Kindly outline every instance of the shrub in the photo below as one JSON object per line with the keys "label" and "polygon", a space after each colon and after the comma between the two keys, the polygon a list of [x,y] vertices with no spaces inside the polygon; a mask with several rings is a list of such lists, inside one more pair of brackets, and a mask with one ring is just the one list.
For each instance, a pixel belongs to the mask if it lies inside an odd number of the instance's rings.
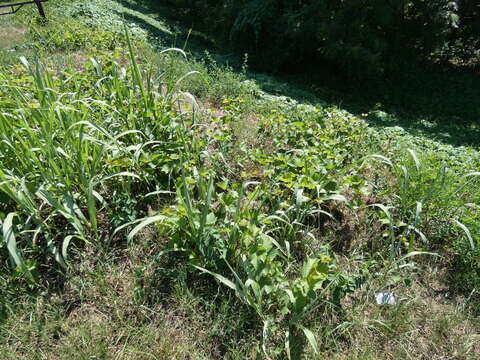
{"label": "shrub", "polygon": [[[203,19],[205,25],[229,39],[240,52],[250,52],[257,65],[270,69],[310,65],[314,68],[329,63],[342,69],[352,76],[363,77],[381,74],[390,65],[400,61],[399,55],[415,55],[426,58],[450,42],[454,37],[458,38],[458,26],[465,33],[470,33],[472,20],[478,18],[478,13],[472,10],[469,1],[465,4],[447,0],[437,0],[433,1],[417,0],[388,1],[368,0],[341,1],[337,0],[320,0],[298,1],[274,0],[263,1],[253,0],[234,1],[228,0],[212,0],[208,1],[170,1],[173,5],[180,9],[182,17],[189,16],[198,27],[198,19]],[[412,58],[405,57],[407,62]],[[461,20],[459,13],[464,16]]]}

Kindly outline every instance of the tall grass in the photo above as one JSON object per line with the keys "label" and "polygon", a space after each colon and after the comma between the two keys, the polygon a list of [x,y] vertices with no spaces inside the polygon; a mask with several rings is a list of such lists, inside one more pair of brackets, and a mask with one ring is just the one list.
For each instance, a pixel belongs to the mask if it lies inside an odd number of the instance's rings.
{"label": "tall grass", "polygon": [[377,204],[373,205],[381,210],[383,214],[383,223],[389,227],[389,236],[393,252],[398,252],[405,245],[410,252],[416,249],[438,249],[446,239],[454,239],[465,234],[473,250],[476,246],[469,229],[461,222],[465,221],[471,223],[476,216],[470,213],[469,208],[478,201],[476,196],[480,190],[479,172],[468,172],[461,174],[450,169],[444,163],[429,163],[421,159],[413,149],[407,149],[408,156],[400,161],[394,162],[380,155],[373,155],[374,158],[378,159],[388,166],[395,182],[381,192],[382,194],[391,197],[391,205]]}
{"label": "tall grass", "polygon": [[3,222],[3,235],[13,262],[31,276],[23,257],[33,249],[48,249],[60,265],[65,266],[69,246],[72,242],[97,243],[108,238],[109,224],[100,224],[100,213],[108,211],[112,192],[117,188],[130,187],[136,182],[148,186],[148,176],[152,176],[158,171],[150,166],[153,153],[160,154],[167,145],[170,151],[185,144],[185,139],[176,138],[181,134],[175,125],[180,119],[173,112],[175,87],[168,88],[168,92],[162,91],[162,78],[153,79],[153,74],[139,69],[127,32],[130,64],[124,69],[113,61],[106,70],[94,59],[90,60],[90,71],[85,74],[75,74],[69,77],[57,76],[44,70],[39,61],[32,65],[24,58],[20,58],[23,65],[21,81],[14,82],[6,75],[0,75],[7,96],[2,106],[5,110],[0,113],[0,189],[4,198],[4,209],[8,214]]}

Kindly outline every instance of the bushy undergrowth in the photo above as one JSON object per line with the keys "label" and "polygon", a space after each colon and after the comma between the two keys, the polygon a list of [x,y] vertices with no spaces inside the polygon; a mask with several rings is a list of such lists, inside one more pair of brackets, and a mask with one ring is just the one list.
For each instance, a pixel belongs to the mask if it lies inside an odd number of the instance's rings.
{"label": "bushy undergrowth", "polygon": [[[314,72],[320,61],[323,65],[333,64],[351,77],[357,79],[371,78],[398,66],[399,61],[409,62],[414,59],[449,58],[457,56],[474,57],[475,51],[466,54],[479,45],[475,39],[478,28],[472,25],[478,18],[478,2],[467,0],[462,2],[443,0],[422,1],[417,0],[389,2],[372,0],[352,1],[325,0],[295,1],[260,1],[256,0],[236,1],[226,0],[180,1],[171,0],[165,1],[178,11],[179,16],[193,22],[195,26],[206,29],[217,37],[228,39],[234,48],[242,52],[248,52],[261,68],[293,68],[311,65]],[[131,0],[137,3],[146,4],[150,1]]]}
{"label": "bushy undergrowth", "polygon": [[[425,265],[441,266],[452,280],[463,283],[452,287],[474,304],[479,287],[479,164],[469,152],[462,153],[468,165],[451,156],[425,152],[417,144],[399,141],[394,132],[381,134],[361,120],[337,108],[306,105],[265,96],[256,84],[210,61],[188,62],[182,50],[174,49],[160,53],[133,45],[126,26],[123,33],[97,39],[101,46],[94,45],[96,28],[81,27],[87,33],[78,40],[57,36],[55,25],[33,32],[33,44],[48,52],[88,49],[88,57],[74,67],[59,70],[54,61],[22,60],[0,72],[0,263],[1,274],[0,315],[7,321],[21,309],[19,298],[45,295],[69,316],[70,306],[85,311],[85,306],[116,298],[102,294],[121,281],[122,274],[105,274],[121,265],[111,260],[121,251],[130,255],[123,259],[130,283],[121,287],[121,309],[102,308],[120,328],[131,326],[125,318],[138,320],[140,336],[151,342],[145,323],[158,315],[156,305],[182,304],[194,308],[187,316],[209,305],[218,316],[229,317],[211,331],[214,342],[221,342],[218,358],[230,356],[257,358],[315,358],[315,353],[333,354],[335,346],[348,347],[354,342],[346,336],[353,327],[391,337],[410,332],[407,324],[400,320],[410,303],[401,297],[393,312],[358,323],[355,312],[375,313],[369,308],[376,292],[405,292]],[[112,339],[104,335],[97,354],[105,354]],[[74,299],[52,300],[54,292]],[[65,335],[59,329],[49,329],[58,339]],[[238,339],[251,339],[238,346]]]}

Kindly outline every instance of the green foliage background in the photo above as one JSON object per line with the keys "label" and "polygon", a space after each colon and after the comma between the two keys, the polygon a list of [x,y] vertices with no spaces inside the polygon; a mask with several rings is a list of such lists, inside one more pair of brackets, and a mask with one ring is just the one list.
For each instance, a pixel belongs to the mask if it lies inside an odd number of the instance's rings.
{"label": "green foliage background", "polygon": [[317,66],[321,64],[337,67],[354,77],[363,77],[382,74],[401,60],[450,59],[461,54],[465,58],[472,58],[478,46],[479,20],[479,1],[421,0],[298,0],[294,1],[280,0],[243,0],[239,1],[225,0],[168,0],[170,4],[175,5],[183,18],[188,17],[195,27],[204,27],[230,41],[238,51],[255,54],[254,60],[257,64],[280,70],[289,67]]}

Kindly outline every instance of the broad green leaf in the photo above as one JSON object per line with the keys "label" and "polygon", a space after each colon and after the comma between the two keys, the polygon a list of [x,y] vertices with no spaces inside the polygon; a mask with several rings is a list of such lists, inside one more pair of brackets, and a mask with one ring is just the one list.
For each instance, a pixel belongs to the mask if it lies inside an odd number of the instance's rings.
{"label": "broad green leaf", "polygon": [[2,229],[3,233],[3,237],[7,247],[7,249],[17,268],[21,270],[29,279],[33,281],[33,277],[30,271],[25,264],[25,263],[19,250],[18,250],[15,236],[13,228],[13,218],[18,214],[14,213],[9,213],[3,222]]}
{"label": "broad green leaf", "polygon": [[191,265],[193,266],[199,270],[203,272],[211,275],[217,279],[219,281],[225,285],[233,290],[237,291],[237,287],[236,286],[233,282],[222,275],[210,271],[204,268],[195,265]]}
{"label": "broad green leaf", "polygon": [[470,231],[465,225],[460,222],[456,220],[454,220],[455,225],[456,224],[463,230],[467,237],[470,243],[472,250],[475,250],[476,246],[473,238]]}
{"label": "broad green leaf", "polygon": [[299,324],[296,325],[304,332],[304,333],[306,337],[313,349],[315,354],[318,354],[318,345],[314,335],[312,331],[303,326]]}
{"label": "broad green leaf", "polygon": [[167,217],[163,215],[156,215],[154,216],[145,218],[128,234],[127,239],[128,241],[132,240],[135,235],[144,228],[149,225],[156,222],[163,221],[167,219]]}
{"label": "broad green leaf", "polygon": [[388,158],[382,155],[376,154],[375,154],[367,156],[370,158],[378,159],[380,160],[387,165],[391,167],[393,167],[393,165],[392,161]]}
{"label": "broad green leaf", "polygon": [[10,255],[18,268],[23,269],[24,267],[24,262],[22,257],[18,249],[14,232],[13,227],[13,218],[18,214],[14,213],[9,213],[6,217],[3,223],[3,237]]}
{"label": "broad green leaf", "polygon": [[421,167],[421,164],[419,160],[415,151],[411,149],[407,149],[408,153],[409,152],[413,159],[414,160],[417,171],[419,171]]}

